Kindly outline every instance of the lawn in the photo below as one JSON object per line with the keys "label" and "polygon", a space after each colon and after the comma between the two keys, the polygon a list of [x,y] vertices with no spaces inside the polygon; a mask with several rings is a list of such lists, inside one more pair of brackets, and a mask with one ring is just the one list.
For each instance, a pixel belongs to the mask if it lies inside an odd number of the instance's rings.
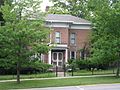
{"label": "lawn", "polygon": [[[92,72],[87,70],[80,70],[73,72],[73,75],[76,76],[83,76],[92,75]],[[111,69],[107,70],[95,70],[93,75],[100,75],[109,74],[113,74],[113,71],[114,70]],[[72,72],[67,73],[71,76],[72,76]],[[116,72],[116,68],[115,71],[114,72]]]}
{"label": "lawn", "polygon": [[[21,79],[25,79],[34,78],[46,78],[55,77],[55,73],[54,72],[50,72],[48,73],[34,74],[21,75]],[[83,76],[92,75],[91,71],[84,70],[80,70],[75,72],[74,71],[74,76]],[[100,75],[107,74],[111,74],[114,72],[111,70],[98,70],[100,71],[96,70],[98,71],[94,71],[94,75]],[[0,80],[7,80],[16,79],[16,75],[0,75]],[[70,75],[68,76],[72,76],[72,73],[70,72],[66,72]]]}
{"label": "lawn", "polygon": [[34,80],[26,81],[22,81],[21,84],[16,84],[16,82],[8,82],[0,83],[0,90],[15,89],[21,89],[25,88],[23,89],[30,88],[37,88],[48,87],[52,87],[65,86],[69,86],[82,85],[97,84],[105,84],[116,83],[120,83],[120,78],[112,77],[88,77],[84,78],[73,78],[59,79],[44,80]]}
{"label": "lawn", "polygon": [[[36,78],[46,78],[55,77],[55,73],[43,73],[39,74],[34,74],[22,75],[20,76],[22,80],[23,79]],[[0,75],[0,80],[7,80],[16,79],[16,75]]]}

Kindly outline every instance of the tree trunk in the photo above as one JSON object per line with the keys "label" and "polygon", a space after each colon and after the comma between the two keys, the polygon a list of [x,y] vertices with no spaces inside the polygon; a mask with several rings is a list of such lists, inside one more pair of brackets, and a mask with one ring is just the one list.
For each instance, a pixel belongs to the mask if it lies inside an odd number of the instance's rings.
{"label": "tree trunk", "polygon": [[94,68],[92,68],[92,75],[94,75]]}
{"label": "tree trunk", "polygon": [[19,85],[20,81],[20,62],[18,60],[17,65],[17,82]]}
{"label": "tree trunk", "polygon": [[118,59],[117,64],[117,68],[116,77],[119,77],[120,67],[119,69],[120,61]]}

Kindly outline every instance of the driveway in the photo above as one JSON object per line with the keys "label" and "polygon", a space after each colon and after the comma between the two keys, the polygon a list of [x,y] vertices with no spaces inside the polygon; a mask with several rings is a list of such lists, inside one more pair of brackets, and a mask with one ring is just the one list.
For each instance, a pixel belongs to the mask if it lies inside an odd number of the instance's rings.
{"label": "driveway", "polygon": [[99,85],[93,85],[79,86],[72,86],[58,87],[54,87],[42,88],[38,88],[24,89],[18,89],[21,90],[120,90],[120,84],[101,84]]}

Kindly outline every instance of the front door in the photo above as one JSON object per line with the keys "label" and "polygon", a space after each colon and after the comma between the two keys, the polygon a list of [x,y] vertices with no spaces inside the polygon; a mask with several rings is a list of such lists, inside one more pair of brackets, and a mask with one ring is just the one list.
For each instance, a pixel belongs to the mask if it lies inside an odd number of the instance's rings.
{"label": "front door", "polygon": [[54,52],[53,51],[52,56],[53,65],[58,66],[62,66],[63,64],[63,52]]}

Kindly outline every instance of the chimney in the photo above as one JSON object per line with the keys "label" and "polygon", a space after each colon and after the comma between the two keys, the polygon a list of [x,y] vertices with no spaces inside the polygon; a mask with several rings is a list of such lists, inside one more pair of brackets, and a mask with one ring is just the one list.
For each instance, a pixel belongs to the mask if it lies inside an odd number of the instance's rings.
{"label": "chimney", "polygon": [[51,6],[46,6],[46,7],[45,11],[48,12],[48,11],[50,7]]}

